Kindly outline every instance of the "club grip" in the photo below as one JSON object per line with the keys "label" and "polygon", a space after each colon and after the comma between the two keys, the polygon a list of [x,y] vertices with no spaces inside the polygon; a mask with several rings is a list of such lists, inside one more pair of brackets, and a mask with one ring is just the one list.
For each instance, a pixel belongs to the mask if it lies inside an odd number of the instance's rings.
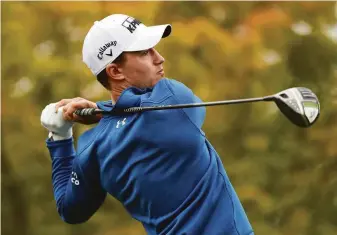
{"label": "club grip", "polygon": [[74,114],[78,115],[79,116],[89,116],[94,115],[100,112],[94,108],[85,108],[83,109],[79,109],[74,112]]}

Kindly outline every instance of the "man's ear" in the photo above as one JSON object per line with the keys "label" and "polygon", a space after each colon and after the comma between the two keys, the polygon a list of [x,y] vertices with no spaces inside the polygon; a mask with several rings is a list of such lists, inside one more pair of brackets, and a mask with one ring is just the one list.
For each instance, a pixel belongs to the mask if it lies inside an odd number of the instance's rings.
{"label": "man's ear", "polygon": [[120,80],[124,79],[124,74],[123,76],[122,69],[117,64],[113,63],[111,64],[110,64],[106,67],[106,71],[107,75],[113,79]]}

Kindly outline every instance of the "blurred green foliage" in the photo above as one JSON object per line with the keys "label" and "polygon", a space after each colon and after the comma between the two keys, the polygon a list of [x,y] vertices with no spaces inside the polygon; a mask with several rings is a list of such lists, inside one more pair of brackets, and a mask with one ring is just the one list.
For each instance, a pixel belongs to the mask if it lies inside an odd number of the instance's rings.
{"label": "blurred green foliage", "polygon": [[[241,199],[256,233],[260,235],[337,235],[337,127],[336,123],[337,111],[337,8],[335,2],[2,2],[1,40],[2,116],[2,134],[1,143],[2,235],[90,235],[119,235],[146,234],[138,222],[132,219],[117,201],[109,197],[99,211],[87,223],[79,225],[69,225],[62,222],[57,213],[51,187],[51,166],[45,143],[47,132],[40,124],[40,114],[45,105],[62,99],[79,96],[96,101],[109,99],[109,95],[96,81],[82,61],[81,52],[84,37],[94,21],[114,13],[122,13],[132,15],[148,25],[166,23],[173,24],[173,35],[161,41],[157,48],[166,59],[165,66],[167,76],[183,82],[205,101],[269,95],[290,87],[305,86],[313,90],[321,100],[321,118],[312,128],[302,129],[294,126],[279,113],[275,105],[262,103],[208,108],[204,131],[221,156],[226,169]],[[76,137],[89,127],[76,125],[75,130]]]}

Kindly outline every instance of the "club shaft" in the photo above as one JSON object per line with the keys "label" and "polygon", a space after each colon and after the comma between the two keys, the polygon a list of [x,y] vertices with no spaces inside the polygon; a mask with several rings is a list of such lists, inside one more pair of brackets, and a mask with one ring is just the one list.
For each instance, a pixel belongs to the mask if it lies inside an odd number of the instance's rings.
{"label": "club shaft", "polygon": [[82,116],[92,115],[99,114],[109,114],[113,115],[127,113],[132,113],[148,111],[157,110],[177,109],[184,108],[192,108],[208,106],[227,105],[231,104],[248,103],[266,101],[271,101],[275,98],[272,96],[268,96],[264,97],[253,98],[239,99],[232,100],[216,101],[211,102],[193,103],[189,104],[167,105],[158,106],[140,107],[133,107],[125,109],[113,109],[113,112],[110,112],[99,109],[81,109],[76,111],[75,114]]}
{"label": "club shaft", "polygon": [[207,106],[227,105],[231,104],[246,103],[254,102],[265,101],[263,96],[258,98],[252,98],[242,99],[232,100],[218,101],[208,102],[196,103],[186,104],[170,105],[160,106],[146,107],[142,107],[142,111],[157,110],[173,109],[186,108],[191,108]]}

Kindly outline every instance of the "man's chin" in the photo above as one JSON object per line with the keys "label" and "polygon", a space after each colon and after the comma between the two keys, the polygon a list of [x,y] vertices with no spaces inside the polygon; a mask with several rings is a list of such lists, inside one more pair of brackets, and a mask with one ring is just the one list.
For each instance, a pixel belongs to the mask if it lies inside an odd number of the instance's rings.
{"label": "man's chin", "polygon": [[161,76],[157,78],[152,82],[152,86],[155,86],[158,82],[164,78],[164,76]]}

